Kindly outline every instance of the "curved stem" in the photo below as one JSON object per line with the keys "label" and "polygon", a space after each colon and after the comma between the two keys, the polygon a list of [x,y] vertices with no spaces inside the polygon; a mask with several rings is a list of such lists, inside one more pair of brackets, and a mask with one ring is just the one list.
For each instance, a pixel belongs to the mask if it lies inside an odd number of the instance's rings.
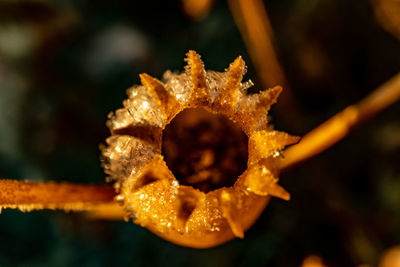
{"label": "curved stem", "polygon": [[27,211],[39,209],[51,209],[74,210],[90,210],[101,204],[104,204],[112,202],[115,195],[115,192],[112,186],[106,185],[83,185],[63,183],[57,183],[51,182],[47,183],[29,182],[10,180],[0,180],[0,210],[3,208],[17,208],[23,211]]}
{"label": "curved stem", "polygon": [[299,163],[320,153],[347,136],[354,128],[375,115],[385,108],[397,101],[400,97],[400,73],[399,73],[379,87],[362,100],[356,104],[348,107],[305,135],[299,143],[289,148],[285,151],[285,158],[281,161],[280,166],[281,170],[293,167]]}

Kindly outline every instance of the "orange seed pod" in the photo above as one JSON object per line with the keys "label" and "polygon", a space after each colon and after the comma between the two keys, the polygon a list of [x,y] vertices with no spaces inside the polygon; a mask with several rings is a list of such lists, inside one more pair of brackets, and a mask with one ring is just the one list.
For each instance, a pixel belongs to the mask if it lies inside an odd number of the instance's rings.
{"label": "orange seed pod", "polygon": [[[188,64],[183,73],[177,74],[167,71],[164,75],[162,82],[145,74],[140,75],[142,85],[130,88],[128,92],[128,99],[123,102],[124,107],[109,115],[107,124],[112,134],[106,141],[107,145],[102,148],[103,164],[105,171],[115,183],[115,187],[118,193],[116,200],[120,202],[126,213],[126,218],[145,227],[157,235],[176,244],[198,248],[205,248],[218,245],[236,237],[243,238],[245,231],[253,224],[265,207],[272,196],[288,200],[291,195],[278,185],[278,172],[276,159],[285,146],[298,142],[299,138],[272,129],[268,122],[267,114],[270,107],[276,100],[282,89],[278,86],[253,95],[246,94],[247,88],[251,86],[251,82],[241,83],[246,68],[243,60],[240,56],[230,65],[226,72],[205,71],[204,67],[199,55],[193,51],[188,51],[186,60]],[[208,117],[203,113],[217,114],[225,117],[239,126],[248,138],[248,152],[247,169],[237,177],[231,177],[232,185],[225,186],[196,188],[193,184],[219,183],[225,173],[237,167],[229,159],[238,157],[234,150],[222,151],[228,159],[223,157],[217,162],[225,168],[223,172],[211,166],[217,161],[215,151],[208,149],[201,150],[196,165],[190,166],[184,162],[186,155],[180,155],[177,151],[176,145],[162,139],[167,138],[166,127],[186,111],[193,115],[180,120],[191,127],[198,121]],[[183,180],[177,179],[165,157],[164,150],[174,156],[184,176]],[[192,141],[194,146],[199,142],[212,142],[213,134],[201,134]],[[189,176],[184,173],[189,173],[188,168],[194,169],[196,174]],[[234,129],[225,136],[236,135]],[[179,128],[177,132],[185,136],[184,131]],[[214,122],[215,128],[220,126],[219,122]],[[178,144],[185,145],[185,142],[178,140]]]}

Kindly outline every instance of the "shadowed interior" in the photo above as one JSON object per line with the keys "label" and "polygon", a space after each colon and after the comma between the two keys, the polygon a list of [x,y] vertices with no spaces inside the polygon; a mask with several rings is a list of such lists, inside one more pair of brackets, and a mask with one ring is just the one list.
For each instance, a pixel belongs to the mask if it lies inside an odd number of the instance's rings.
{"label": "shadowed interior", "polygon": [[166,128],[163,132],[162,150],[166,163],[181,185],[189,185],[204,192],[208,192],[223,187],[228,187],[233,185],[238,177],[244,172],[247,167],[247,145],[248,141],[247,137],[241,129],[224,115],[217,115],[209,112],[202,108],[197,108],[193,109],[186,109],[176,116]]}

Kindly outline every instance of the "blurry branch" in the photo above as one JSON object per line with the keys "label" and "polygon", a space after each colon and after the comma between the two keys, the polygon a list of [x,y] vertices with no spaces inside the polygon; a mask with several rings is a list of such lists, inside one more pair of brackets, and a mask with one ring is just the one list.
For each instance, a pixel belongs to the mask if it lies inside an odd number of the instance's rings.
{"label": "blurry branch", "polygon": [[393,247],[392,247],[386,251],[383,255],[379,264],[379,267],[393,267],[400,266],[400,246],[398,245]]}
{"label": "blurry branch", "polygon": [[104,185],[82,185],[63,183],[55,183],[51,182],[47,183],[17,181],[13,180],[0,180],[0,210],[3,208],[17,208],[23,211],[27,211],[39,209],[60,209],[68,211],[72,210],[76,211],[93,209],[99,205],[113,202],[115,192],[112,186]]}
{"label": "blurry branch", "polygon": [[267,87],[271,87],[279,84],[287,88],[287,82],[274,50],[273,39],[273,34],[269,19],[264,6],[261,0],[229,0],[228,3],[234,18],[244,40],[247,48],[263,85]]}
{"label": "blurry branch", "polygon": [[213,0],[182,0],[182,5],[184,13],[191,18],[195,20],[200,20],[206,17],[210,11],[211,8],[215,1]]}
{"label": "blurry branch", "polygon": [[316,255],[308,255],[303,261],[301,267],[327,267],[326,264],[325,266],[321,257]]}
{"label": "blurry branch", "polygon": [[383,28],[390,33],[400,40],[400,0],[371,0],[372,4],[374,8],[376,18]]}
{"label": "blurry branch", "polygon": [[262,0],[228,0],[229,7],[241,34],[256,70],[259,78],[264,88],[269,88],[280,84],[284,89],[276,106],[282,113],[291,114],[290,118],[286,117],[280,118],[285,126],[293,128],[300,129],[301,115],[298,108],[295,103],[294,98],[281,66],[274,50],[274,42],[273,31],[264,5]]}
{"label": "blurry branch", "polygon": [[364,122],[395,102],[400,99],[400,73],[399,73],[376,89],[361,101],[354,105],[348,107],[305,135],[299,143],[289,148],[285,151],[285,157],[281,162],[280,169],[287,169],[320,153],[341,140],[357,126]]}

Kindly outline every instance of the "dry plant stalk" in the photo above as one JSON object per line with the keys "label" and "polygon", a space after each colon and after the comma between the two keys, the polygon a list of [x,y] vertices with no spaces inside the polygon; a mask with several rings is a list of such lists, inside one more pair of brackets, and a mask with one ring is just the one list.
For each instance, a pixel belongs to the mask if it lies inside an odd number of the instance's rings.
{"label": "dry plant stalk", "polygon": [[[226,72],[205,71],[199,55],[193,51],[189,51],[187,58],[188,65],[185,72],[178,74],[167,71],[162,82],[145,74],[140,75],[143,86],[136,86],[128,89],[128,99],[124,101],[124,107],[111,114],[107,123],[112,135],[106,140],[107,146],[102,147],[103,163],[106,173],[115,181],[114,186],[118,195],[112,200],[115,195],[114,189],[106,186],[23,182],[0,180],[0,208],[18,208],[22,210],[40,209],[91,210],[90,216],[112,219],[124,218],[140,224],[161,237],[181,245],[200,248],[211,247],[225,242],[235,237],[243,237],[244,232],[253,224],[268,203],[271,196],[289,200],[290,194],[277,184],[280,170],[288,168],[322,151],[347,135],[354,126],[371,117],[400,98],[400,73],[357,104],[348,108],[305,136],[300,143],[289,148],[283,160],[280,156],[285,146],[298,142],[299,138],[272,129],[268,122],[267,112],[282,90],[281,87],[275,87],[255,95],[247,95],[246,91],[252,84],[248,82],[242,83],[242,79],[245,69],[245,62],[239,57],[230,65]],[[191,186],[180,184],[165,162],[161,154],[162,134],[168,124],[181,112],[192,108],[202,108],[209,112],[222,114],[237,124],[248,137],[248,155],[247,170],[238,177],[232,177],[235,185],[204,192]],[[115,203],[121,203],[122,208]]]}
{"label": "dry plant stalk", "polygon": [[295,129],[299,129],[302,121],[301,110],[297,105],[290,87],[280,63],[274,47],[274,35],[266,9],[262,0],[229,0],[228,2],[231,12],[241,34],[256,70],[259,79],[264,88],[268,88],[277,85],[281,85],[285,89],[280,98],[280,100],[277,104],[277,108],[284,111],[292,111],[289,117],[283,115],[279,117],[284,125],[290,125]]}
{"label": "dry plant stalk", "polygon": [[237,25],[245,42],[254,65],[261,80],[264,86],[271,86],[279,84],[286,88],[288,83],[287,82],[284,74],[274,50],[273,33],[267,13],[263,3],[261,0],[229,0],[228,3]]}
{"label": "dry plant stalk", "polygon": [[374,7],[375,15],[378,21],[384,29],[400,40],[400,0],[371,0],[372,4]]}
{"label": "dry plant stalk", "polygon": [[191,18],[196,20],[200,20],[207,16],[215,0],[182,0],[182,7],[185,14]]}
{"label": "dry plant stalk", "polygon": [[22,211],[29,211],[37,209],[60,209],[68,211],[69,210],[88,210],[98,206],[98,205],[111,202],[115,195],[115,191],[111,186],[103,185],[82,185],[63,183],[45,183],[25,182],[9,180],[0,180],[0,208],[17,208]]}
{"label": "dry plant stalk", "polygon": [[400,97],[400,72],[382,85],[358,103],[354,105],[349,106],[304,136],[298,144],[289,148],[285,152],[285,157],[281,163],[280,169],[286,169],[294,166],[301,162],[306,160],[322,152],[342,139],[349,134],[352,130],[363,122],[371,118],[385,108],[396,102]]}

